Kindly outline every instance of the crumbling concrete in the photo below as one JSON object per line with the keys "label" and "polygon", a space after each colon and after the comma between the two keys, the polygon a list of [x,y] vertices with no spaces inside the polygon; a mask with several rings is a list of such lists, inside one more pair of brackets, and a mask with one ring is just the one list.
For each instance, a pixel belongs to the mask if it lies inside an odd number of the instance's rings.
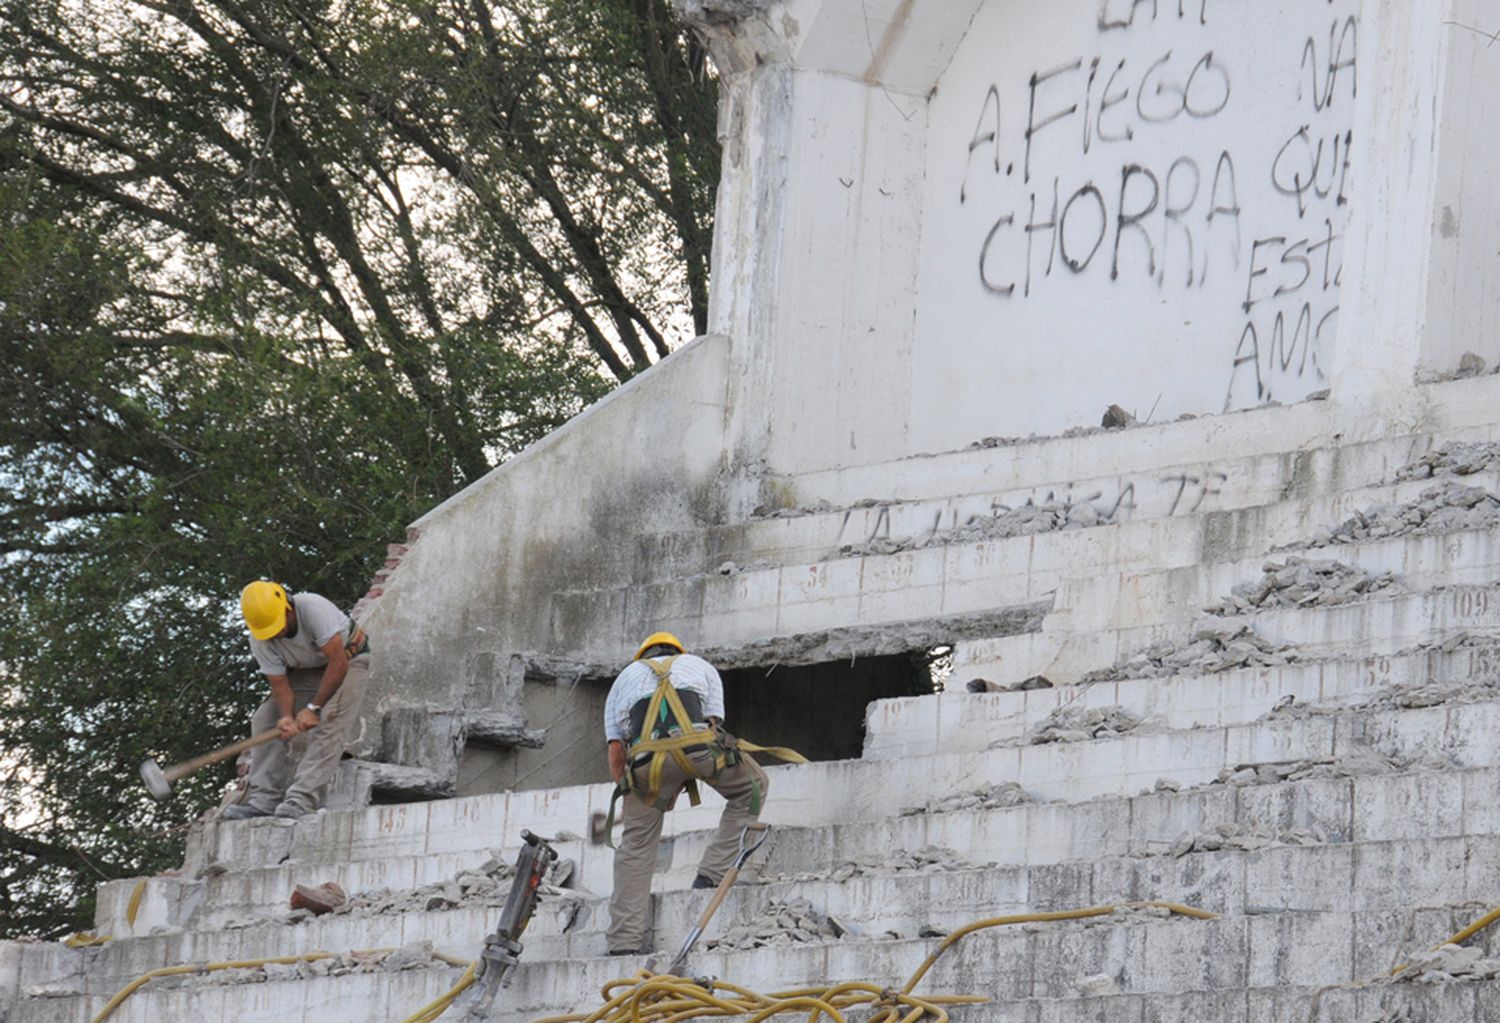
{"label": "crumbling concrete", "polygon": [[1209,674],[1245,667],[1273,667],[1287,665],[1299,659],[1291,646],[1272,643],[1256,634],[1247,619],[1240,617],[1208,617],[1196,625],[1191,641],[1165,641],[1155,644],[1109,667],[1086,674],[1081,681],[1086,684],[1121,679],[1167,677],[1188,671]]}
{"label": "crumbling concrete", "polygon": [[1326,831],[1320,828],[1278,830],[1262,827],[1250,827],[1234,822],[1226,822],[1202,831],[1185,831],[1160,853],[1176,859],[1193,852],[1214,852],[1227,849],[1247,852],[1278,845],[1308,846],[1329,844],[1330,838]]}
{"label": "crumbling concrete", "polygon": [[1141,718],[1119,706],[1098,707],[1066,706],[1054,711],[1036,726],[1024,739],[1026,743],[1037,745],[1059,742],[1072,742],[1111,737],[1135,730],[1144,723]]}
{"label": "crumbling concrete", "polygon": [[1272,561],[1264,564],[1261,579],[1234,585],[1229,596],[1205,608],[1210,615],[1234,615],[1274,608],[1291,608],[1345,604],[1376,595],[1399,592],[1394,575],[1389,572],[1375,573],[1337,561],[1307,559],[1289,557],[1280,562]]}
{"label": "crumbling concrete", "polygon": [[734,926],[720,936],[706,942],[704,947],[723,951],[838,940],[847,932],[825,914],[815,909],[808,899],[795,898],[786,900],[773,901],[766,910],[750,921]]}
{"label": "crumbling concrete", "polygon": [[1483,471],[1493,465],[1500,466],[1500,442],[1450,442],[1443,445],[1398,470],[1394,477],[1399,481],[1470,475]]}
{"label": "crumbling concrete", "polygon": [[923,805],[904,808],[901,812],[902,816],[951,812],[981,809],[997,809],[1021,805],[1032,801],[1031,797],[1016,783],[1010,781],[981,786],[974,790],[953,794],[946,797],[930,799]]}
{"label": "crumbling concrete", "polygon": [[1404,504],[1375,505],[1350,517],[1335,527],[1321,531],[1307,546],[1313,548],[1353,543],[1366,540],[1412,535],[1425,535],[1467,529],[1488,529],[1500,523],[1500,499],[1486,489],[1449,482],[1445,487],[1425,490],[1417,500]]}

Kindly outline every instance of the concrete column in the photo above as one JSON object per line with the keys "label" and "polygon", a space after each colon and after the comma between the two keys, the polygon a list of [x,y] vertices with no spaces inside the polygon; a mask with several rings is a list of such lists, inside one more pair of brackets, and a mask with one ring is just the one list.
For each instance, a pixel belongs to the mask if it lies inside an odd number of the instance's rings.
{"label": "concrete column", "polygon": [[[1460,256],[1477,248],[1486,225],[1492,229],[1483,246],[1493,251],[1493,226],[1500,211],[1491,180],[1500,146],[1495,140],[1496,87],[1500,82],[1500,47],[1477,76],[1473,60],[1487,41],[1453,23],[1482,24],[1480,0],[1447,0],[1443,3],[1412,3],[1408,0],[1365,0],[1361,16],[1355,142],[1338,343],[1333,359],[1332,392],[1334,400],[1351,409],[1351,423],[1374,424],[1367,410],[1378,403],[1391,429],[1413,421],[1420,412],[1414,384],[1420,374],[1454,370],[1464,347],[1463,330],[1486,317],[1457,312],[1456,303],[1489,294],[1491,310],[1500,291],[1485,288],[1478,267],[1461,265]],[[1486,136],[1478,137],[1476,118],[1489,114]],[[1475,221],[1467,239],[1463,237],[1465,218]]]}

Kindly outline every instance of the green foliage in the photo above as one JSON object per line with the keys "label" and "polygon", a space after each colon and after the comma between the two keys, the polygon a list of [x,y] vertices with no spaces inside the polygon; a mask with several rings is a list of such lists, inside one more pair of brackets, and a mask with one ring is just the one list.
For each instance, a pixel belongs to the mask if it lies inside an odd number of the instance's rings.
{"label": "green foliage", "polygon": [[144,795],[135,768],[149,754],[169,763],[239,737],[264,688],[249,659],[235,601],[243,582],[262,575],[351,604],[404,524],[706,326],[709,216],[717,173],[714,83],[665,0],[354,0],[318,3],[293,0],[0,0],[0,760],[0,935],[57,934],[87,926],[96,882],[172,866],[185,822],[214,800],[230,769],[200,772],[162,806]]}

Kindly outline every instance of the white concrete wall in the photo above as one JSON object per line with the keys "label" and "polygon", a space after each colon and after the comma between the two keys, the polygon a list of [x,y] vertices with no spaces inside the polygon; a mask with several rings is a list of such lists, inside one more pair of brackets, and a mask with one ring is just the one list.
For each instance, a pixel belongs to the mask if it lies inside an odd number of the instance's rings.
{"label": "white concrete wall", "polygon": [[366,619],[375,647],[375,692],[366,709],[373,721],[392,703],[492,710],[520,710],[519,680],[508,676],[509,658],[519,654],[547,654],[606,662],[621,661],[640,639],[626,632],[626,607],[580,616],[553,599],[558,590],[628,582],[636,562],[638,540],[645,533],[701,528],[717,507],[714,490],[723,459],[727,342],[710,336],[683,349],[418,520],[419,536]]}
{"label": "white concrete wall", "polygon": [[931,109],[912,396],[912,445],[925,450],[956,446],[985,434],[1020,435],[1094,424],[1110,402],[1159,419],[1296,400],[1327,386],[1328,361],[1337,327],[1348,177],[1360,145],[1353,135],[1359,23],[1357,0],[1285,0],[1247,4],[1108,1],[1034,4],[988,0],[939,85]]}
{"label": "white concrete wall", "polygon": [[1418,372],[1440,375],[1455,371],[1464,352],[1472,351],[1485,359],[1490,370],[1500,363],[1500,241],[1500,191],[1495,188],[1494,172],[1500,168],[1500,50],[1493,35],[1500,30],[1500,8],[1485,0],[1451,0],[1441,28],[1445,59],[1435,191],[1429,217],[1424,210],[1413,211],[1419,225],[1431,233],[1428,317]]}

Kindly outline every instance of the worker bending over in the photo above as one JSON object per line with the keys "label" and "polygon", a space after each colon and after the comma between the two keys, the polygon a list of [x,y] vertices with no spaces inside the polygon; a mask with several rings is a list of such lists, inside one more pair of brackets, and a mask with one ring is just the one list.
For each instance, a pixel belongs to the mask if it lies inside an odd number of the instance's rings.
{"label": "worker bending over", "polygon": [[[356,725],[369,674],[369,642],[362,629],[328,599],[313,593],[288,594],[280,584],[258,580],[247,585],[241,593],[242,614],[250,633],[250,650],[270,683],[271,695],[251,716],[252,735],[276,727],[281,737],[252,749],[248,793],[244,800],[221,811],[223,819],[236,820],[267,816],[295,818],[317,810]],[[308,744],[293,776],[288,780],[288,743],[300,733],[309,733]]]}
{"label": "worker bending over", "polygon": [[607,949],[612,956],[641,953],[649,923],[650,887],[664,815],[685,787],[697,804],[695,780],[708,783],[727,800],[715,837],[702,857],[693,888],[715,888],[734,861],[742,827],[757,820],[768,783],[765,773],[748,755],[741,755],[738,741],[723,729],[724,707],[722,680],[708,661],[686,652],[677,637],[661,631],[647,638],[613,684],[607,697],[604,726],[610,772],[617,785],[625,788],[622,838],[615,855]]}

